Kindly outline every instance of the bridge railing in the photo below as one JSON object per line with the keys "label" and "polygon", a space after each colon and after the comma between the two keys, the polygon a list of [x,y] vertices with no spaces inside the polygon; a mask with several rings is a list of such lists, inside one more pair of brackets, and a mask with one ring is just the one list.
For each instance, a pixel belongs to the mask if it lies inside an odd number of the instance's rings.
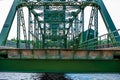
{"label": "bridge railing", "polygon": [[120,36],[116,36],[112,37],[113,33],[114,33],[118,32],[120,35],[120,29],[119,29],[115,31],[113,31],[113,32],[102,35],[93,39],[91,39],[80,44],[79,48],[82,49],[94,49],[107,48],[116,47],[120,47],[120,41],[118,42],[119,41],[114,41],[114,38],[116,38],[120,37]]}

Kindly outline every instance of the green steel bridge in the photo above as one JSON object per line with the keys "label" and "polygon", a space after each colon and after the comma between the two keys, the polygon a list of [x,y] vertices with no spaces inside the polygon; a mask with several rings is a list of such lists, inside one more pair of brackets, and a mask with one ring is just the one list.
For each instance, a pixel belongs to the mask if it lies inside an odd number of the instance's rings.
{"label": "green steel bridge", "polygon": [[[0,35],[0,47],[1,45],[0,54],[0,72],[45,72],[66,73],[120,73],[120,33],[119,35],[120,30],[117,30],[104,4],[102,0],[14,0],[12,5],[5,22],[2,28]],[[12,24],[16,14],[17,14],[17,26],[13,26],[17,28],[16,47],[13,48],[5,47],[9,33],[11,29]],[[108,32],[109,33],[99,36],[98,35],[98,11],[99,11]],[[84,11],[87,6],[91,7],[91,11],[87,30],[85,30],[84,22]],[[28,20],[25,19],[25,13],[23,9],[23,8],[27,8],[28,14],[27,12]],[[26,25],[26,20],[28,23],[27,27]],[[24,40],[20,37],[23,36]],[[22,45],[20,44],[24,44],[24,48]]]}

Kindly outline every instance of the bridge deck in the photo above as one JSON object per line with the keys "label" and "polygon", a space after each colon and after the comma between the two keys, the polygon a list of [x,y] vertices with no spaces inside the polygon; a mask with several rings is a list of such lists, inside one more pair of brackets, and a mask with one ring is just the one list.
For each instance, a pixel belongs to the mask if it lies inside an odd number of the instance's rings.
{"label": "bridge deck", "polygon": [[114,56],[118,55],[119,57],[120,53],[120,49],[115,49],[111,48],[113,49],[107,49],[91,50],[83,50],[67,49],[0,49],[0,55],[2,58],[2,55],[7,55],[8,58],[17,59],[113,59],[114,57]]}

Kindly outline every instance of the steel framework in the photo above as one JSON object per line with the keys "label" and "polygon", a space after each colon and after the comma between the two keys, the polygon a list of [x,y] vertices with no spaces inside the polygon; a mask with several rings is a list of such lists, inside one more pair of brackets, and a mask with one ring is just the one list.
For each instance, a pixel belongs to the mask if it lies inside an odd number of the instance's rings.
{"label": "steel framework", "polygon": [[[90,72],[115,72],[119,73],[120,71],[120,48],[119,50],[120,42],[119,30],[117,30],[104,4],[102,0],[58,0],[60,1],[52,0],[14,0],[12,6],[4,24],[2,30],[0,34],[0,46],[4,46],[6,44],[7,38],[11,28],[12,23],[16,13],[17,13],[17,49],[0,49],[0,71],[7,71],[28,72],[77,72],[85,72],[83,73]],[[98,36],[98,11],[99,11],[106,26],[108,33],[99,37]],[[91,11],[87,30],[85,30],[84,22],[84,11],[87,6],[91,6]],[[23,7],[26,7],[28,12],[27,14],[28,18],[28,28],[25,24],[27,20],[25,18]],[[118,46],[118,48],[111,48],[115,50],[111,50],[105,47],[114,47]],[[21,44],[25,44],[25,49],[21,49]],[[21,42],[21,36],[24,36],[24,43]],[[105,39],[103,40],[102,38],[104,35]],[[23,35],[20,34],[23,32]]]}
{"label": "steel framework", "polygon": [[[82,48],[79,46],[82,46],[82,43],[91,39],[98,37],[98,10],[99,10],[101,14],[107,29],[109,33],[110,33],[117,30],[102,0],[88,0],[82,1],[84,0],[76,1],[67,1],[63,0],[57,1],[43,1],[35,0],[29,1],[31,0],[14,0],[13,4],[6,20],[0,35],[0,45],[5,45],[9,32],[11,28],[12,23],[15,16],[16,11],[17,13],[17,48],[22,48],[20,47],[21,41],[20,43],[21,37],[22,36],[24,36],[25,44],[26,44],[26,48]],[[92,8],[89,21],[88,28],[85,32],[84,27],[84,10],[87,6],[91,6]],[[120,35],[119,34],[118,32],[114,32],[114,33],[110,35],[110,38],[113,43],[117,42],[118,43],[119,42],[120,38],[120,37],[115,37]],[[26,27],[25,22],[23,8],[21,7],[27,7],[28,9],[28,28]],[[23,35],[19,35],[21,34],[21,27],[23,31]],[[98,38],[91,42],[98,41]],[[118,44],[115,46],[120,45]]]}

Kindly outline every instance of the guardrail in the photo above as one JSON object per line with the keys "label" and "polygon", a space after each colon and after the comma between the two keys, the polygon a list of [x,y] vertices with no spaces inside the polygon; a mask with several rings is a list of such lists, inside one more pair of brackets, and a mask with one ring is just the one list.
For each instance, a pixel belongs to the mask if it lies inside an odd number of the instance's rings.
{"label": "guardrail", "polygon": [[120,47],[120,41],[118,42],[113,39],[116,38],[117,39],[119,37],[120,37],[120,36],[116,36],[113,37],[112,34],[116,32],[118,32],[120,35],[120,29],[119,29],[113,32],[102,35],[93,39],[91,39],[80,44],[79,48],[82,49],[94,49],[107,48],[116,47]]}

